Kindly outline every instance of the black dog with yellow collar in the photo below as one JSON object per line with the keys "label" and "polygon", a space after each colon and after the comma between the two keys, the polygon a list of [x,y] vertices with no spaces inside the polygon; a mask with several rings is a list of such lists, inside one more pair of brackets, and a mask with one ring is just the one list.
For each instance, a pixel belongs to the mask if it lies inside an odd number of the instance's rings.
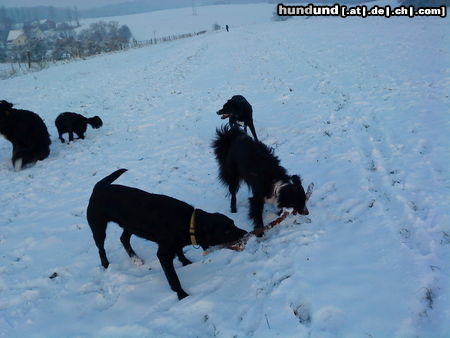
{"label": "black dog with yellow collar", "polygon": [[157,256],[172,290],[176,292],[180,300],[189,295],[182,288],[173,264],[173,260],[177,255],[183,266],[192,263],[183,255],[183,247],[191,244],[200,246],[205,250],[211,246],[236,241],[248,232],[236,227],[231,219],[221,213],[209,213],[199,209],[195,209],[191,205],[168,196],[149,193],[135,188],[120,185],[110,184],[126,171],[126,169],[120,169],[99,181],[94,187],[87,210],[87,217],[99,254],[102,266],[106,269],[109,264],[104,247],[107,223],[114,222],[124,229],[120,239],[126,251],[131,258],[138,258],[130,243],[131,234],[158,243]]}

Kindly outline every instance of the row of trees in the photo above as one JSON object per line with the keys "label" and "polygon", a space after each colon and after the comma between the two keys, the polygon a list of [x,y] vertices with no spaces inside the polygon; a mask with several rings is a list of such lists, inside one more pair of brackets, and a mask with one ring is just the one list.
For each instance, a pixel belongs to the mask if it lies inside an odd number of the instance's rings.
{"label": "row of trees", "polygon": [[[21,62],[39,62],[53,60],[61,60],[92,55],[107,52],[123,49],[128,46],[132,35],[130,30],[127,25],[120,26],[116,21],[106,22],[101,21],[92,24],[87,28],[82,30],[77,34],[74,29],[67,30],[58,33],[56,37],[52,36],[42,39],[31,38],[24,45],[18,46],[14,46],[7,54],[3,53],[4,61]],[[3,54],[0,53],[0,60]]]}

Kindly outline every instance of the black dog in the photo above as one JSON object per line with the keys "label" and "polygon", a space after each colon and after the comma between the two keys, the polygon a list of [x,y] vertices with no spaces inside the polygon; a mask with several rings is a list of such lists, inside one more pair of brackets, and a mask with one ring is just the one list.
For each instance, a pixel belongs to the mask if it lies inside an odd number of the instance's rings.
{"label": "black dog", "polygon": [[21,169],[28,164],[33,164],[37,161],[47,158],[50,152],[49,147],[51,143],[47,128],[42,119],[36,114],[27,110],[14,109],[12,104],[1,99],[0,104],[0,132],[7,140],[11,142],[13,146],[12,155],[12,163],[16,171]]}
{"label": "black dog", "polygon": [[230,127],[234,127],[239,123],[243,123],[245,132],[247,132],[247,126],[249,127],[253,136],[256,141],[258,140],[253,122],[252,113],[252,107],[249,103],[243,96],[239,95],[235,95],[229,100],[225,103],[222,109],[217,112],[218,115],[222,115],[222,119],[229,118],[229,123]]}
{"label": "black dog", "polygon": [[231,128],[227,126],[216,130],[217,136],[213,143],[214,150],[219,166],[219,178],[229,189],[231,196],[231,212],[236,213],[236,195],[241,181],[245,181],[254,194],[250,199],[250,208],[249,217],[254,220],[255,228],[264,226],[262,215],[265,202],[273,203],[279,208],[294,208],[294,213],[298,212],[307,216],[309,212],[305,205],[307,198],[299,176],[295,175],[289,176],[286,171],[279,163],[279,159],[274,155],[273,150],[262,143],[253,140],[239,128]]}
{"label": "black dog", "polygon": [[66,142],[62,136],[65,132],[69,134],[69,142],[74,140],[73,133],[75,133],[80,139],[84,139],[84,134],[87,128],[87,124],[89,124],[96,129],[100,128],[103,124],[102,120],[97,115],[91,118],[87,118],[82,115],[76,113],[70,112],[66,112],[58,115],[55,121],[55,124],[58,131],[59,137],[62,143]]}
{"label": "black dog", "polygon": [[124,229],[120,239],[126,251],[131,258],[137,258],[136,254],[130,244],[130,236],[135,235],[156,242],[158,246],[157,256],[161,264],[171,289],[176,292],[180,300],[188,295],[182,288],[173,265],[173,260],[176,255],[184,266],[191,263],[183,254],[183,247],[191,244],[200,246],[204,249],[216,245],[233,241],[242,237],[247,232],[236,227],[231,219],[224,215],[217,213],[212,214],[193,207],[186,203],[167,196],[148,193],[138,189],[120,185],[110,184],[126,171],[126,169],[120,169],[99,181],[94,187],[87,210],[87,218],[100,256],[102,267],[107,268],[109,264],[104,248],[107,223],[111,221],[116,223]]}

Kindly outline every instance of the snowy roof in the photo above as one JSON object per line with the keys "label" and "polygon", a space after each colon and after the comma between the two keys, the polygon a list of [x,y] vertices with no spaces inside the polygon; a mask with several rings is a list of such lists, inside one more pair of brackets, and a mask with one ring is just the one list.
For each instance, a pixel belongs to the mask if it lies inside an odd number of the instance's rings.
{"label": "snowy roof", "polygon": [[41,24],[48,23],[46,22],[53,23],[54,23],[54,21],[49,19],[42,19],[38,22]]}
{"label": "snowy roof", "polygon": [[8,35],[7,41],[13,41],[25,32],[21,31],[23,30],[11,30]]}

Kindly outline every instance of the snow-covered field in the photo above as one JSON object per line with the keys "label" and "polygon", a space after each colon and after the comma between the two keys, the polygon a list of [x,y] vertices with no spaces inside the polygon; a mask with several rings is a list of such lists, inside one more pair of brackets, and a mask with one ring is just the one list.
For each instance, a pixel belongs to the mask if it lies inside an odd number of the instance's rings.
{"label": "snow-covered field", "polygon": [[[0,82],[1,97],[42,115],[53,139],[50,158],[18,173],[14,172],[10,162],[11,144],[0,141],[0,336],[5,337],[249,337],[450,337],[450,184],[449,163],[450,141],[450,57],[449,18],[382,19],[299,18],[285,22],[243,23],[232,30],[66,64]],[[140,266],[132,265],[119,240],[120,228],[110,224],[105,247],[111,264],[107,271],[102,268],[86,219],[86,206],[94,183],[121,166],[130,169],[116,182],[172,196],[206,210],[222,212],[247,231],[253,228],[247,218],[249,192],[243,186],[238,195],[238,214],[230,214],[227,190],[217,182],[217,168],[210,146],[216,128],[222,122],[214,113],[234,94],[243,94],[253,106],[256,129],[261,140],[274,147],[287,171],[300,174],[306,185],[313,181],[316,187],[309,204],[309,217],[292,216],[260,240],[251,240],[243,252],[220,250],[205,257],[191,246],[184,250],[194,264],[184,267],[174,260],[181,283],[190,296],[179,302],[169,287],[156,256],[156,244],[132,237],[132,245],[147,264]],[[86,139],[67,144],[59,143],[53,120],[62,111],[74,111],[88,115],[100,115],[105,123],[101,130],[88,129]],[[275,218],[269,207],[265,213],[265,221]]]}
{"label": "snow-covered field", "polygon": [[210,6],[197,6],[193,9],[192,7],[157,11],[116,17],[112,17],[85,19],[81,20],[81,26],[78,30],[88,27],[91,23],[99,21],[117,21],[121,25],[127,25],[130,29],[135,39],[140,40],[145,40],[179,34],[198,32],[204,30],[211,30],[214,24],[218,24],[223,27],[228,24],[232,30],[244,26],[267,22],[275,9],[276,4],[263,4],[222,5]]}

